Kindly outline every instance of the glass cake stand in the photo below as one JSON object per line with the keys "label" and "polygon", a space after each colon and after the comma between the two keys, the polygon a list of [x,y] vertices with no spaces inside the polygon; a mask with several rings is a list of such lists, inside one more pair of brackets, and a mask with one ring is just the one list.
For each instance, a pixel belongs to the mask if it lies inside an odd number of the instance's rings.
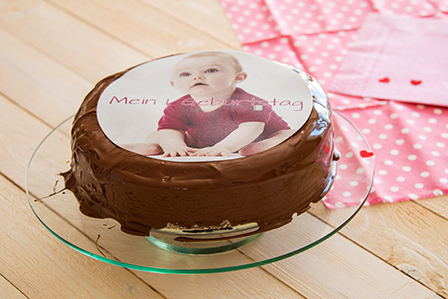
{"label": "glass cake stand", "polygon": [[[158,273],[193,274],[227,272],[260,266],[279,261],[296,255],[312,248],[333,236],[355,217],[366,201],[372,187],[374,172],[374,157],[367,141],[355,125],[338,112],[334,111],[335,135],[335,146],[341,154],[339,162],[340,167],[332,188],[323,201],[349,197],[351,205],[336,209],[327,209],[322,201],[316,203],[306,212],[298,216],[294,216],[292,222],[282,227],[260,234],[251,236],[241,241],[236,247],[229,238],[229,245],[218,253],[208,252],[204,254],[188,254],[162,248],[148,238],[126,234],[120,230],[120,226],[114,219],[99,219],[86,216],[80,212],[78,202],[72,193],[64,189],[64,180],[60,174],[68,170],[71,156],[70,143],[70,133],[73,116],[67,119],[48,134],[34,152],[28,165],[26,175],[26,194],[32,210],[44,227],[58,239],[70,247],[93,258],[125,268]],[[345,171],[351,163],[356,165],[356,171]]]}

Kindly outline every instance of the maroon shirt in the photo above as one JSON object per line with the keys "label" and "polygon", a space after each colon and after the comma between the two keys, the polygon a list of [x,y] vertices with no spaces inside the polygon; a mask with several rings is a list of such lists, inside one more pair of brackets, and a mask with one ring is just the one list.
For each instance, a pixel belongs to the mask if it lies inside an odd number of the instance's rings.
{"label": "maroon shirt", "polygon": [[232,96],[222,107],[210,112],[205,112],[200,109],[201,102],[197,103],[188,95],[184,96],[168,105],[164,110],[164,114],[159,121],[158,126],[158,130],[165,129],[172,129],[186,132],[187,138],[187,145],[196,148],[200,148],[214,145],[223,139],[236,129],[238,128],[239,124],[246,122],[264,122],[265,126],[264,131],[255,141],[263,140],[279,130],[290,129],[287,123],[273,111],[271,106],[267,101],[250,94],[237,87]]}

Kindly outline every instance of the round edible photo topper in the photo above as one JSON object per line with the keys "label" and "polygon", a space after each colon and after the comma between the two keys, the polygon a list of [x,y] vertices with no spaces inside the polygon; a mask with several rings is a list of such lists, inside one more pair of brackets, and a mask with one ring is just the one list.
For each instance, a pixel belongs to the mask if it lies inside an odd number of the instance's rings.
{"label": "round edible photo topper", "polygon": [[130,151],[153,158],[174,161],[188,162],[233,159],[256,154],[277,145],[299,130],[309,118],[313,104],[310,88],[299,72],[288,66],[248,53],[229,50],[194,52],[165,57],[142,64],[131,69],[108,86],[99,98],[97,109],[98,121],[105,135],[116,145]]}

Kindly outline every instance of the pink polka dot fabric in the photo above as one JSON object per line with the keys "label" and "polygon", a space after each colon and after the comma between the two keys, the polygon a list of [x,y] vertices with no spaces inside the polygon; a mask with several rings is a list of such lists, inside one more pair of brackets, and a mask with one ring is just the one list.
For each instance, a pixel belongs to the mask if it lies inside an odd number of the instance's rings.
{"label": "pink polka dot fabric", "polygon": [[[333,108],[338,111],[357,126],[369,142],[375,157],[375,166],[376,170],[373,188],[368,200],[368,204],[414,200],[448,194],[448,108],[444,107],[419,104],[412,104],[372,98],[351,96],[328,92],[329,87],[347,53],[352,42],[356,40],[358,31],[369,13],[408,15],[418,18],[435,18],[448,19],[448,0],[244,0],[220,0],[245,50],[258,55],[295,66],[311,74],[326,90]],[[344,134],[344,130],[337,123],[335,127],[343,133],[335,142],[336,148],[341,141],[352,145],[352,150],[345,153],[338,170],[339,175],[334,187],[341,188],[337,196],[328,195],[324,202],[328,208],[336,208],[357,205],[360,199],[350,195],[363,179],[362,168],[363,160],[359,153],[365,148],[358,147],[359,137],[354,134]]]}

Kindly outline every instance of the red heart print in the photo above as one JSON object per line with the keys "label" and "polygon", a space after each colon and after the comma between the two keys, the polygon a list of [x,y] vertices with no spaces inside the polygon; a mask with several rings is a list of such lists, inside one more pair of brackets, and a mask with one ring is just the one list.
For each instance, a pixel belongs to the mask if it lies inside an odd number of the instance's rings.
{"label": "red heart print", "polygon": [[374,154],[375,153],[364,150],[361,150],[360,152],[360,156],[363,158],[366,158],[374,156]]}
{"label": "red heart print", "polygon": [[384,83],[389,83],[390,81],[391,80],[387,77],[383,77],[385,78],[379,79],[379,82]]}
{"label": "red heart print", "polygon": [[411,80],[411,84],[416,85],[418,85],[422,83],[422,81],[420,80]]}

